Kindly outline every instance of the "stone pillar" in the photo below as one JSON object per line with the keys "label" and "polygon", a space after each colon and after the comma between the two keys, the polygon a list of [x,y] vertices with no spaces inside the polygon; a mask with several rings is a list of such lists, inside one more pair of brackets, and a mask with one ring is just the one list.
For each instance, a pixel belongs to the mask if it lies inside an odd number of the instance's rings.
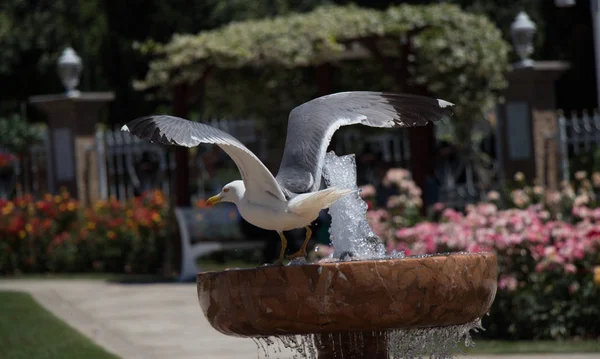
{"label": "stone pillar", "polygon": [[95,150],[86,159],[86,148],[93,148],[95,141],[95,129],[99,119],[99,111],[107,104],[114,99],[114,94],[110,92],[100,92],[98,93],[81,93],[75,96],[70,96],[61,94],[34,96],[29,98],[29,102],[47,114],[51,153],[49,154],[50,160],[49,175],[53,177],[55,187],[51,190],[55,191],[62,187],[66,188],[72,195],[86,205],[97,199],[100,193],[98,171],[98,161]]}
{"label": "stone pillar", "polygon": [[560,61],[536,61],[532,66],[514,67],[507,74],[509,85],[504,94],[505,101],[498,108],[498,130],[502,150],[500,155],[502,159],[505,176],[510,179],[518,172],[523,172],[527,179],[535,179],[536,183],[556,188],[559,176],[559,151],[555,93],[556,86],[555,82],[564,71],[568,68],[568,64]]}

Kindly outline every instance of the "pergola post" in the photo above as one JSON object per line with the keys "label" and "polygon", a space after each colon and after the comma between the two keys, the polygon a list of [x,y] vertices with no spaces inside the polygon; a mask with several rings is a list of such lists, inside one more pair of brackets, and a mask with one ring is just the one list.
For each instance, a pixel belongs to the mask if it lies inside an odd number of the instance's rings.
{"label": "pergola post", "polygon": [[[185,207],[190,206],[189,175],[189,153],[188,148],[178,146],[174,148],[176,168],[174,176],[174,182],[175,204],[178,207]],[[183,83],[174,87],[172,102],[173,100],[173,112],[176,117],[187,118],[189,114],[189,105],[188,101],[189,97],[189,87]]]}
{"label": "pergola post", "polygon": [[[423,204],[420,211],[421,215],[425,215],[427,211],[427,202],[429,193],[426,181],[428,176],[433,176],[433,147],[435,143],[435,136],[433,124],[429,123],[425,126],[408,128],[410,156],[409,161],[409,165],[412,176],[415,183],[422,191],[421,197]],[[407,34],[406,41],[402,48],[400,71],[398,73],[398,82],[402,91],[417,94],[426,95],[422,89],[409,85],[408,81],[410,74],[408,70],[409,60],[409,56],[412,52],[412,37],[423,29],[419,29]]]}
{"label": "pergola post", "polygon": [[[317,97],[328,95],[332,92],[332,67],[330,63],[325,63],[319,65],[315,67],[315,73],[317,85]],[[335,140],[335,136],[333,136],[330,141],[329,148],[336,148]]]}
{"label": "pergola post", "polygon": [[435,140],[433,125],[430,123],[425,126],[409,128],[410,168],[414,182],[422,189],[422,193],[421,197],[423,201],[423,205],[421,208],[421,215],[426,213],[427,188],[426,177],[433,174],[433,155],[432,151]]}

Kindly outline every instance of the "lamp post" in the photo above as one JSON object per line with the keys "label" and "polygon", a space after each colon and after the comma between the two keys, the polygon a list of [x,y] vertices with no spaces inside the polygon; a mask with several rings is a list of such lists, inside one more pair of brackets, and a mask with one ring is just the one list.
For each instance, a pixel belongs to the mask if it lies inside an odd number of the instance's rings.
{"label": "lamp post", "polygon": [[[597,101],[597,106],[600,107],[600,0],[590,0],[590,9],[592,18],[594,38],[595,68],[596,72]],[[570,7],[576,5],[576,0],[555,0],[555,6],[560,7]]]}
{"label": "lamp post", "polygon": [[57,61],[57,73],[66,91],[58,94],[35,95],[28,98],[31,104],[45,113],[47,117],[49,140],[49,154],[48,158],[49,186],[51,193],[64,186],[74,197],[86,204],[100,197],[106,199],[106,178],[104,170],[106,160],[100,146],[96,146],[95,138],[96,132],[96,125],[100,120],[100,110],[114,99],[114,94],[110,92],[81,92],[76,88],[79,84],[83,67],[82,60],[72,48],[66,47]]}
{"label": "lamp post", "polygon": [[520,61],[515,64],[515,67],[532,67],[534,62],[529,56],[533,53],[533,37],[537,29],[536,26],[525,12],[521,11],[517,16],[511,26],[511,34],[516,53],[520,57]]}
{"label": "lamp post", "polygon": [[79,84],[81,74],[83,67],[81,59],[71,47],[67,47],[62,53],[57,62],[57,68],[60,79],[66,89],[66,95],[69,97],[76,97],[81,94],[77,88]]}

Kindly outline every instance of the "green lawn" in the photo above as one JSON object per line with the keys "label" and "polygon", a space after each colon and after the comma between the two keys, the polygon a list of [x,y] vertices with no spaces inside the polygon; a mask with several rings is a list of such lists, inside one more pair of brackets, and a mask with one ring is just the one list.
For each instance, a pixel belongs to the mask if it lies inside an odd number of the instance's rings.
{"label": "green lawn", "polygon": [[126,274],[104,273],[38,273],[25,274],[14,276],[0,276],[0,279],[11,280],[102,280],[111,282],[126,283],[147,283],[170,282],[176,281],[176,276],[167,276],[148,274]]}
{"label": "green lawn", "polygon": [[531,354],[554,353],[600,353],[600,340],[596,341],[589,340],[587,341],[501,341],[475,340],[475,347],[461,348],[468,354]]}
{"label": "green lawn", "polygon": [[0,356],[4,359],[27,359],[31,358],[42,359],[77,359],[81,358],[92,359],[116,359],[119,358],[105,351],[83,335],[76,331],[43,308],[27,293],[0,291]]}

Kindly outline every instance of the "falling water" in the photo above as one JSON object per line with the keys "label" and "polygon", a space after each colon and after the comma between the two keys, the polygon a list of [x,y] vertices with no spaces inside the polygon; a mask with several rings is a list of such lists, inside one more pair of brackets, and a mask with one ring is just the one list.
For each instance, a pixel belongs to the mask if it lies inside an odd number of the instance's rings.
{"label": "falling water", "polygon": [[[337,201],[328,209],[332,220],[329,232],[334,250],[333,257],[339,259],[368,259],[381,259],[386,257],[385,246],[371,228],[366,219],[367,205],[357,193],[348,195]],[[323,170],[323,177],[328,188],[334,186],[340,188],[357,190],[355,155],[349,155],[338,157],[333,151],[326,154]]]}
{"label": "falling water", "polygon": [[[354,260],[403,258],[405,253],[386,253],[385,246],[370,226],[366,218],[367,204],[360,198],[358,191],[337,201],[329,209],[332,221],[329,231],[334,251],[330,260]],[[454,354],[460,351],[461,342],[467,347],[474,345],[469,332],[481,329],[481,322],[479,318],[474,322],[462,325],[431,328],[409,329],[395,329],[374,333],[387,339],[390,358],[394,359],[407,358],[421,358],[442,359],[453,358]],[[254,339],[259,351],[259,358],[317,359],[317,351],[315,343],[315,335],[296,335]],[[335,186],[340,188],[357,190],[356,175],[356,165],[354,155],[338,156],[332,151],[326,154],[323,170],[323,177],[328,187]],[[364,344],[363,333],[355,333],[351,339],[353,348],[362,348]],[[331,333],[328,337],[332,342],[334,338]],[[417,256],[426,257],[430,255]]]}
{"label": "falling water", "polygon": [[[461,343],[466,347],[475,346],[469,333],[482,329],[480,320],[461,325],[431,328],[409,329],[396,329],[374,333],[387,339],[390,359],[428,358],[437,359],[452,359],[457,352],[461,352]],[[254,339],[259,351],[259,358],[270,358],[317,359],[317,353],[314,335],[296,335],[294,336],[283,336]],[[354,346],[358,348],[362,347],[363,343],[362,333],[356,333],[352,340]],[[328,336],[333,342],[333,333]],[[287,355],[285,351],[291,352]]]}

